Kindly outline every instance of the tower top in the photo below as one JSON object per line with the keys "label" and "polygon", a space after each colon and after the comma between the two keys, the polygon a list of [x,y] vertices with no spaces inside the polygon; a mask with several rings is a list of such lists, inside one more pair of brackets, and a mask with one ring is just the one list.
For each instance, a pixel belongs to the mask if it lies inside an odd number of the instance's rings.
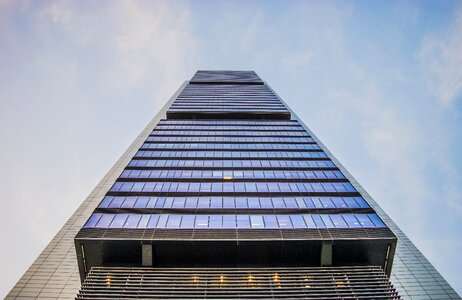
{"label": "tower top", "polygon": [[259,76],[253,71],[243,71],[221,70],[198,70],[190,81],[190,83],[209,83],[232,84],[263,84],[263,82]]}

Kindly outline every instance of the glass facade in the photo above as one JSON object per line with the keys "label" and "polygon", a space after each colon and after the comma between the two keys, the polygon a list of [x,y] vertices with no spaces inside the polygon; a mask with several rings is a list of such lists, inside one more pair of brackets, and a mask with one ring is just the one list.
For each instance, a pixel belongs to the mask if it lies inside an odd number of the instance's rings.
{"label": "glass facade", "polygon": [[[77,299],[124,298],[290,298],[311,299],[323,295],[327,298],[370,299],[431,299],[459,299],[457,295],[430,265],[416,264],[417,251],[383,211],[269,86],[252,71],[199,71],[180,88],[76,213],[77,218],[65,225],[66,247],[74,237],[75,250],[62,253],[74,258],[74,269],[69,278],[80,278],[83,284]],[[81,284],[58,288],[54,292],[45,288],[32,295],[74,299]],[[40,259],[61,272],[65,271],[53,256],[41,256]],[[27,296],[27,290],[20,288],[12,291],[11,298]],[[416,278],[427,278],[426,284],[415,285]],[[32,273],[26,277],[38,285]],[[438,286],[430,281],[431,277],[438,281]],[[400,239],[396,248],[396,236]]]}
{"label": "glass facade", "polygon": [[[77,236],[77,249],[82,255],[81,275],[85,278],[92,267],[104,266],[104,261],[112,261],[116,255],[120,264],[137,265],[123,256],[137,256],[139,246],[124,249],[123,238],[140,240],[161,265],[166,264],[178,268],[182,256],[193,256],[187,264],[197,266],[204,257],[220,266],[255,264],[265,267],[280,265],[319,266],[368,265],[370,260],[389,274],[396,242],[394,235],[343,173],[315,141],[301,123],[293,118],[285,105],[269,87],[261,81],[229,82],[223,80],[213,81],[209,72],[206,82],[189,81],[167,109],[166,118],[160,120],[143,142],[87,221]],[[252,248],[266,257],[263,262],[247,261],[236,258]],[[84,252],[86,247],[97,247],[103,262]],[[194,240],[196,250],[186,250],[190,239]],[[217,240],[213,246],[204,246],[204,240]],[[264,254],[268,244],[277,252]],[[253,242],[240,247],[238,242]],[[164,250],[165,241],[173,244]],[[288,256],[277,257],[280,250]],[[331,247],[334,254],[322,249]],[[116,254],[112,247],[122,248]],[[102,244],[93,244],[95,239],[100,240]],[[288,240],[282,245],[276,240]],[[313,255],[299,255],[305,251]],[[229,241],[238,241],[230,247]]]}

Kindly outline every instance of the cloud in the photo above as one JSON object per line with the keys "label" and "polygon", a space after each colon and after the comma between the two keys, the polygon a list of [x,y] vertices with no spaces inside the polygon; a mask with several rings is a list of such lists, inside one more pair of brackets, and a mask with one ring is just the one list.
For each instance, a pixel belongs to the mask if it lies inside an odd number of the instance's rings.
{"label": "cloud", "polygon": [[[181,2],[157,1],[131,1],[101,2],[98,8],[91,5],[84,6],[72,1],[59,1],[43,7],[40,12],[45,33],[52,34],[51,30],[58,28],[64,33],[66,37],[77,43],[83,49],[99,50],[104,55],[103,59],[110,62],[106,69],[104,84],[111,86],[122,86],[133,87],[147,82],[157,75],[163,74],[155,78],[165,83],[172,78],[183,78],[185,72],[191,65],[195,57],[196,44],[192,32],[192,27],[189,7]],[[175,86],[163,84],[167,90],[174,90]],[[176,86],[178,81],[173,81]]]}
{"label": "cloud", "polygon": [[116,67],[116,73],[123,74],[125,79],[129,82],[135,82],[147,77],[155,70],[167,77],[175,77],[181,70],[185,70],[189,66],[194,53],[195,42],[189,29],[193,27],[190,22],[190,14],[187,8],[181,8],[168,2],[146,2],[151,5],[142,5],[138,2],[130,1],[117,2],[112,14],[114,29],[113,35],[116,59],[119,63]]}
{"label": "cloud", "polygon": [[282,58],[281,65],[288,71],[293,71],[299,68],[307,66],[311,61],[313,57],[313,54],[309,51],[305,52],[295,53],[291,55],[290,54]]}
{"label": "cloud", "polygon": [[446,31],[437,35],[433,33],[424,37],[419,57],[426,73],[428,86],[444,105],[450,105],[460,97],[462,90],[462,8],[459,8],[454,21]]}

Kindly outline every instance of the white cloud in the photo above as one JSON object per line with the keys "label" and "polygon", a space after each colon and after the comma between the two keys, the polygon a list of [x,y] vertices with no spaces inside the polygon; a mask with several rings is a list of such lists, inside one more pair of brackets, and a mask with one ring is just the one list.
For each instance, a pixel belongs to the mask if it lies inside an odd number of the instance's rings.
{"label": "white cloud", "polygon": [[307,66],[311,61],[313,57],[313,54],[309,51],[305,52],[303,52],[291,54],[286,55],[288,56],[283,57],[281,63],[284,68],[288,71],[293,71],[299,68]]}
{"label": "white cloud", "polygon": [[[174,77],[189,67],[194,53],[195,42],[191,33],[190,13],[187,8],[173,5],[169,2],[147,2],[152,5],[142,5],[138,2],[130,1],[117,2],[112,13],[114,30],[113,35],[117,63],[115,73],[119,74],[130,83],[140,81],[154,72],[159,72],[165,77],[170,78]],[[168,89],[172,90],[171,85]]]}
{"label": "white cloud", "polygon": [[455,21],[446,31],[438,35],[432,34],[424,37],[419,57],[426,72],[429,87],[443,104],[449,105],[457,99],[462,94],[462,10],[456,14]]}
{"label": "white cloud", "polygon": [[161,86],[170,91],[175,90],[178,81],[174,80],[172,84],[166,84],[173,78],[184,78],[185,70],[189,69],[195,57],[196,44],[192,32],[192,26],[189,7],[181,2],[163,1],[128,1],[101,2],[101,7],[96,8],[89,5],[85,6],[69,1],[62,1],[56,2],[42,8],[39,14],[43,22],[44,36],[57,26],[72,42],[76,42],[82,49],[101,50],[111,63],[106,70],[106,78],[103,84],[116,87],[124,86],[133,87],[147,82],[154,77],[161,82]]}

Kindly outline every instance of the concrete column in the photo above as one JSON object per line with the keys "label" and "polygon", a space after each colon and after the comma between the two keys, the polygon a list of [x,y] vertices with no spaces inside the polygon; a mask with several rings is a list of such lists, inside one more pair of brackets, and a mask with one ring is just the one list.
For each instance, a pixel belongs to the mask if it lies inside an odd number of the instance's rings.
{"label": "concrete column", "polygon": [[323,242],[321,249],[320,265],[323,266],[332,266],[332,242],[330,241],[328,242]]}
{"label": "concrete column", "polygon": [[153,266],[153,249],[151,244],[142,244],[142,266]]}

